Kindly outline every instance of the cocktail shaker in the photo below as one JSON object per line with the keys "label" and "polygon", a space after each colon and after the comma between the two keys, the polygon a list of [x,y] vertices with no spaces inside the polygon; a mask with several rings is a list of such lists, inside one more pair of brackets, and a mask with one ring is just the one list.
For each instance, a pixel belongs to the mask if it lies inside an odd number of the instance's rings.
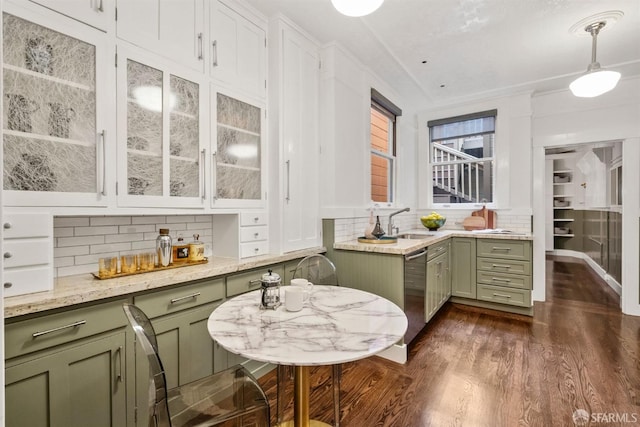
{"label": "cocktail shaker", "polygon": [[159,229],[160,234],[156,240],[156,248],[158,260],[158,264],[160,267],[164,267],[168,266],[171,262],[172,256],[172,239],[169,233],[169,229]]}

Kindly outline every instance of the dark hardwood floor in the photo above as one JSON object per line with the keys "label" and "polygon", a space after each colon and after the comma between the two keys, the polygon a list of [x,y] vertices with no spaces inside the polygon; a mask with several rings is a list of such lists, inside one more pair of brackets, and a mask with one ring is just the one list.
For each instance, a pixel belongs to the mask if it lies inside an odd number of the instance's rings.
{"label": "dark hardwood floor", "polygon": [[[377,356],[343,365],[341,404],[341,426],[348,427],[396,426],[401,427],[442,426],[504,427],[519,426],[640,426],[640,318],[621,314],[618,296],[580,261],[550,257],[547,261],[547,302],[536,304],[533,318],[447,303],[427,326],[410,350],[408,362],[403,366]],[[332,419],[330,370],[327,366],[312,370],[311,416],[330,424]],[[261,379],[271,402],[274,424],[276,415],[276,377],[273,371]],[[590,423],[574,423],[572,416],[578,408],[590,413]],[[285,419],[292,417],[292,402],[287,407]]]}

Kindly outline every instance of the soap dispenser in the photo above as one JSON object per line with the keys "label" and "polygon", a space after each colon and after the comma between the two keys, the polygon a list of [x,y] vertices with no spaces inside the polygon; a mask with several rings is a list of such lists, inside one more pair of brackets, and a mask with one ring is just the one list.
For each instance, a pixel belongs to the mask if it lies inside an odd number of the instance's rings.
{"label": "soap dispenser", "polygon": [[370,216],[368,225],[365,230],[364,235],[366,239],[373,239],[376,237],[372,234],[375,228],[375,224],[373,212],[373,209],[370,209]]}

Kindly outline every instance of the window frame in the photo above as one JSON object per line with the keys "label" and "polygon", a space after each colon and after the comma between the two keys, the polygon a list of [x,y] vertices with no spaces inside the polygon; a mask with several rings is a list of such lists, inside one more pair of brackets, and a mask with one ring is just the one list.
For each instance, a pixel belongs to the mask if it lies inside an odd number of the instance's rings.
{"label": "window frame", "polygon": [[[397,117],[402,116],[402,110],[390,101],[376,90],[371,88],[371,101],[369,113],[369,163],[370,167],[369,174],[369,184],[370,200],[372,204],[382,204],[386,206],[393,206],[396,201],[397,171],[398,170],[397,157]],[[388,161],[389,165],[389,169],[387,186],[388,192],[387,197],[387,201],[374,201],[372,192],[373,174],[371,167],[371,159],[374,155],[382,158]],[[389,150],[386,152],[374,149],[371,139],[371,123],[372,110],[375,110],[388,119],[390,127],[389,136]]]}
{"label": "window frame", "polygon": [[434,163],[434,151],[433,128],[437,126],[468,121],[478,119],[488,118],[493,117],[493,131],[485,131],[469,133],[465,133],[449,138],[438,138],[434,141],[461,139],[477,136],[492,135],[492,153],[491,157],[481,157],[474,159],[473,163],[477,164],[481,163],[484,164],[489,163],[491,166],[491,181],[490,185],[491,189],[492,201],[482,199],[475,201],[460,203],[451,202],[443,203],[434,201],[433,183],[430,186],[428,204],[434,208],[450,208],[465,209],[474,208],[481,205],[496,206],[497,172],[497,152],[496,147],[498,123],[497,115],[498,109],[493,109],[467,114],[454,116],[441,119],[431,120],[427,122],[427,142],[428,146],[427,171],[430,181],[433,181],[434,167],[449,164],[449,162]]}

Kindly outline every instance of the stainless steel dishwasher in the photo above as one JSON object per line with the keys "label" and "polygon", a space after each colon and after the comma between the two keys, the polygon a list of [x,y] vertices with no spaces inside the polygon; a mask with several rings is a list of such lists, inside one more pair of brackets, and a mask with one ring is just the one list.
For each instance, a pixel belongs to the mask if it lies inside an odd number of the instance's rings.
{"label": "stainless steel dishwasher", "polygon": [[425,325],[425,299],[427,247],[421,250],[405,255],[404,272],[404,310],[408,320],[408,327],[404,339],[405,344],[409,344],[423,328]]}

